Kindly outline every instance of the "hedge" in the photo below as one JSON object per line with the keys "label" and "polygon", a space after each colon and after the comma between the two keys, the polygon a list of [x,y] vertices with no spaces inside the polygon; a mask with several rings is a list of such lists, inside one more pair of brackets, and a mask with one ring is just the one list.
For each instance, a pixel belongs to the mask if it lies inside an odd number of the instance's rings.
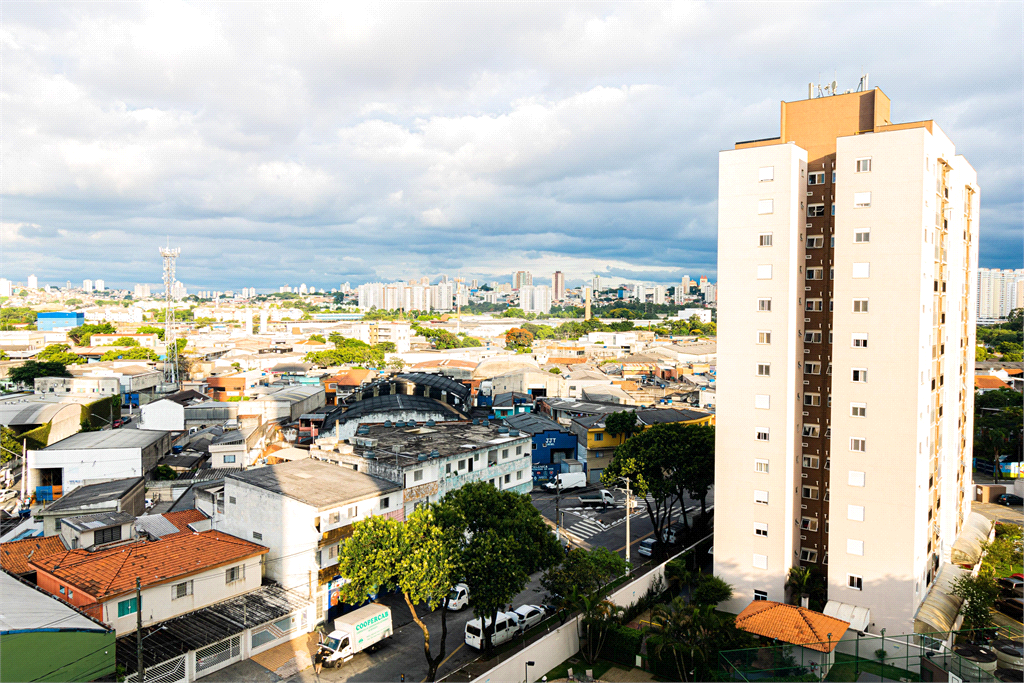
{"label": "hedge", "polygon": [[28,449],[35,450],[40,450],[47,447],[52,424],[48,422],[40,426],[15,437],[18,441],[24,440]]}
{"label": "hedge", "polygon": [[605,659],[631,667],[636,665],[636,655],[640,654],[643,635],[639,630],[613,623],[609,628],[600,656]]}

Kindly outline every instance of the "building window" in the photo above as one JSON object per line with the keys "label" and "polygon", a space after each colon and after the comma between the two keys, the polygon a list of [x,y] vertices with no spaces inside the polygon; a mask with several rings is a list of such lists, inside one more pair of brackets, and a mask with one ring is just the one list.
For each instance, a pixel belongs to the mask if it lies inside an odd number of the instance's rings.
{"label": "building window", "polygon": [[180,599],[192,594],[192,581],[186,581],[180,583],[174,584],[172,588],[172,600]]}
{"label": "building window", "polygon": [[816,268],[807,268],[806,273],[806,280],[823,280],[823,268],[814,267]]}
{"label": "building window", "polygon": [[836,207],[834,203],[830,205],[830,215],[835,217],[836,213]]}
{"label": "building window", "polygon": [[817,532],[818,528],[818,519],[813,517],[802,517],[800,526],[801,530],[812,532]]}
{"label": "building window", "polygon": [[339,544],[333,544],[328,547],[328,559],[336,559],[338,556],[339,548]]}
{"label": "building window", "polygon": [[822,332],[819,330],[816,331],[813,330],[804,332],[804,343],[811,343],[820,344],[822,340]]}
{"label": "building window", "polygon": [[502,449],[501,459],[507,459],[509,454],[509,449]]}
{"label": "building window", "polygon": [[259,540],[261,541],[263,537],[262,533],[253,531],[252,534],[254,540]]}
{"label": "building window", "polygon": [[871,192],[858,192],[854,194],[854,204],[855,208],[863,208],[871,206]]}
{"label": "building window", "polygon": [[758,215],[772,214],[774,205],[772,199],[758,200]]}
{"label": "building window", "polygon": [[866,262],[860,263],[856,262],[852,264],[852,278],[857,279],[865,279],[870,277],[870,263]]}
{"label": "building window", "polygon": [[812,500],[818,500],[820,495],[818,486],[808,486],[806,485],[802,487],[802,498]]}
{"label": "building window", "polygon": [[757,344],[771,344],[771,331],[759,331]]}
{"label": "building window", "polygon": [[66,594],[65,593],[65,586],[61,585],[59,587],[59,593],[62,595]]}
{"label": "building window", "polygon": [[423,477],[423,470],[418,470],[414,472],[413,477],[414,481],[422,481]]}
{"label": "building window", "polygon": [[596,432],[594,435],[594,441],[603,441],[603,436],[605,435],[601,432]]}
{"label": "building window", "polygon": [[865,507],[856,505],[848,505],[848,519],[854,521],[863,522],[865,518]]}
{"label": "building window", "polygon": [[772,268],[771,264],[762,264],[757,266],[757,279],[762,280],[772,279]]}
{"label": "building window", "polygon": [[763,569],[767,569],[767,556],[759,554],[754,554],[752,558],[752,563],[755,568]]}
{"label": "building window", "polygon": [[861,368],[853,368],[851,372],[851,377],[853,382],[862,383],[867,383],[867,369]]}
{"label": "building window", "polygon": [[109,543],[121,540],[122,536],[120,525],[103,529],[97,530],[94,535],[94,544],[102,544]]}
{"label": "building window", "polygon": [[767,491],[759,490],[755,490],[754,495],[755,503],[767,505],[769,500],[769,495]]}
{"label": "building window", "polygon": [[756,429],[756,440],[766,442],[770,440],[770,433],[769,428],[765,427],[761,427]]}
{"label": "building window", "polygon": [[804,455],[802,457],[802,464],[804,468],[811,469],[818,469],[819,467],[820,460],[818,456]]}
{"label": "building window", "polygon": [[462,470],[466,469],[466,460],[459,460],[458,463],[458,470]]}
{"label": "building window", "polygon": [[823,310],[823,299],[806,299],[805,304],[805,310],[810,311],[817,311],[819,312]]}
{"label": "building window", "polygon": [[853,313],[868,313],[868,299],[853,299]]}
{"label": "building window", "polygon": [[123,617],[138,612],[138,601],[136,597],[131,598],[118,602],[118,617]]}
{"label": "building window", "polygon": [[759,247],[768,247],[772,246],[772,239],[773,233],[759,233]]}
{"label": "building window", "polygon": [[865,476],[865,472],[859,471],[850,471],[848,479],[848,485],[853,486],[860,487],[864,487],[866,478]]}
{"label": "building window", "polygon": [[825,184],[825,172],[809,172],[807,176],[808,181],[807,184],[810,185],[821,185]]}
{"label": "building window", "polygon": [[866,417],[866,403],[850,403],[851,409],[850,413],[852,417]]}
{"label": "building window", "polygon": [[815,375],[820,375],[821,369],[821,362],[806,362],[804,366],[804,374]]}
{"label": "building window", "polygon": [[857,348],[867,348],[868,344],[868,333],[852,333],[852,347]]}
{"label": "building window", "polygon": [[807,217],[821,217],[825,216],[825,204],[808,204],[807,209]]}
{"label": "building window", "polygon": [[522,453],[522,446],[517,446],[516,449],[516,453],[517,455],[521,455]]}
{"label": "building window", "polygon": [[234,496],[230,496],[229,499],[229,503],[232,504],[236,504],[236,497]]}
{"label": "building window", "polygon": [[855,243],[866,243],[870,242],[870,228],[864,228],[855,230]]}
{"label": "building window", "polygon": [[338,524],[340,521],[340,512],[334,512],[329,514],[329,524]]}
{"label": "building window", "polygon": [[767,591],[759,590],[754,589],[754,601],[768,601],[768,595]]}
{"label": "building window", "polygon": [[768,526],[766,523],[754,522],[754,534],[758,536],[767,537],[768,535]]}
{"label": "building window", "polygon": [[764,182],[773,181],[774,175],[774,166],[767,166],[759,168],[759,182]]}
{"label": "building window", "polygon": [[385,497],[381,499],[380,503],[380,507],[383,511],[383,509],[387,509],[389,506],[389,497]]}
{"label": "building window", "polygon": [[770,376],[770,363],[758,363],[757,366],[757,375],[760,376],[766,377]]}
{"label": "building window", "polygon": [[817,558],[818,552],[816,549],[806,548],[801,547],[800,552],[800,560],[803,562],[813,563],[817,563]]}
{"label": "building window", "polygon": [[772,310],[771,305],[771,298],[759,298],[758,301],[758,311],[769,312]]}
{"label": "building window", "polygon": [[506,474],[504,477],[504,482],[505,484],[509,484],[511,480],[511,476],[510,474]]}
{"label": "building window", "polygon": [[243,565],[238,565],[225,570],[225,583],[228,584],[241,580],[243,577]]}
{"label": "building window", "polygon": [[760,395],[755,395],[755,408],[757,409],[766,410],[770,409],[770,395]]}
{"label": "building window", "polygon": [[226,464],[231,464],[235,463],[236,459],[236,455],[224,455],[223,458],[223,463]]}
{"label": "building window", "polygon": [[847,539],[847,553],[853,555],[864,556],[864,542],[861,540]]}
{"label": "building window", "polygon": [[802,436],[805,438],[818,438],[820,431],[820,426],[816,424],[804,424],[802,430]]}
{"label": "building window", "polygon": [[804,393],[804,405],[809,406],[821,406],[821,398],[820,394],[816,393]]}
{"label": "building window", "polygon": [[347,516],[350,520],[358,516],[358,506],[350,506],[347,511]]}
{"label": "building window", "polygon": [[759,473],[763,473],[767,474],[769,471],[769,461],[765,459],[755,459],[755,471]]}
{"label": "building window", "polygon": [[523,472],[520,470],[521,471],[517,471],[516,476],[517,474],[517,480],[522,480],[523,476]]}
{"label": "building window", "polygon": [[806,245],[808,249],[822,248],[824,244],[824,236],[820,235],[815,236],[811,236],[807,237]]}
{"label": "building window", "polygon": [[857,452],[866,452],[866,439],[862,438],[851,437],[850,442],[850,450]]}
{"label": "building window", "polygon": [[871,172],[871,158],[869,157],[867,158],[861,158],[856,160],[856,172],[858,173]]}

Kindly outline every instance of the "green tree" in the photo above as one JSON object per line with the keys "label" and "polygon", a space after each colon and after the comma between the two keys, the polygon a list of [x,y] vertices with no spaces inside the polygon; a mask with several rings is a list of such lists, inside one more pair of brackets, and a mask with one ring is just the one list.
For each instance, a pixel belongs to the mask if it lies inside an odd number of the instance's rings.
{"label": "green tree", "polygon": [[516,307],[510,307],[503,312],[500,317],[509,318],[515,318],[524,319],[527,317],[525,312],[522,308]]}
{"label": "green tree", "polygon": [[100,357],[100,361],[131,360],[138,360],[155,361],[159,360],[159,356],[152,350],[140,347],[131,347],[124,349],[116,349],[106,352]]}
{"label": "green tree", "polygon": [[0,463],[5,463],[22,454],[22,444],[13,430],[5,426],[0,426],[0,457]]}
{"label": "green tree", "polygon": [[701,606],[708,605],[714,606],[731,598],[733,594],[733,590],[732,586],[719,577],[705,574],[700,577],[692,594],[691,602],[695,605]]}
{"label": "green tree", "polygon": [[162,342],[164,338],[165,329],[160,327],[150,326],[142,326],[137,329],[137,334],[156,334]]}
{"label": "green tree", "polygon": [[8,378],[16,384],[29,385],[33,385],[36,378],[43,377],[71,377],[64,364],[59,362],[39,362],[30,360],[25,362],[22,366],[11,368],[8,372]]}
{"label": "green tree", "polygon": [[66,365],[86,363],[85,359],[71,352],[69,346],[65,344],[53,344],[46,347],[35,356],[38,360],[44,362],[54,362]]}
{"label": "green tree", "polygon": [[799,605],[802,594],[810,594],[812,579],[811,569],[809,567],[795,566],[790,569],[784,586],[791,591],[790,600],[792,604]]}
{"label": "green tree", "polygon": [[580,638],[581,645],[580,650],[588,664],[594,664],[602,650],[610,628],[615,624],[623,609],[594,593],[593,595],[578,595],[577,604],[582,613],[579,624],[582,631]]}
{"label": "green tree", "polygon": [[589,550],[577,547],[569,551],[558,565],[547,570],[541,579],[541,586],[548,591],[555,603],[567,608],[574,588],[582,594],[588,595],[595,592],[609,581],[625,573],[628,566],[622,557],[601,546]]}
{"label": "green tree", "polygon": [[999,587],[993,578],[986,574],[980,574],[976,577],[969,574],[963,574],[955,579],[952,586],[952,594],[964,600],[961,611],[965,618],[966,626],[977,629],[986,628],[991,625],[992,620],[990,610],[1000,594]]}
{"label": "green tree", "polygon": [[309,337],[309,340],[322,343],[326,343],[326,340],[323,335],[319,334],[314,334]]}
{"label": "green tree", "polygon": [[5,361],[10,359],[9,355],[4,351],[0,349],[0,361]]}
{"label": "green tree", "polygon": [[113,346],[122,347],[138,347],[140,346],[139,342],[135,339],[130,337],[123,337],[116,340],[113,344]]}
{"label": "green tree", "polygon": [[990,355],[984,346],[978,345],[976,348],[975,358],[976,362],[981,362],[989,359]]}
{"label": "green tree", "polygon": [[[340,574],[348,579],[341,592],[346,602],[358,604],[372,594],[385,590],[400,590],[413,619],[424,635],[424,654],[429,668],[427,680],[434,681],[438,667],[445,657],[447,629],[447,607],[449,592],[457,577],[459,540],[453,537],[451,529],[444,529],[436,522],[434,505],[415,510],[405,522],[374,516],[355,524],[352,535],[341,548],[338,569]],[[442,630],[438,654],[432,656],[430,631],[417,610],[418,605],[425,605],[430,610],[441,609]]]}
{"label": "green tree", "polygon": [[68,336],[79,346],[89,346],[93,334],[115,334],[117,329],[110,323],[103,323],[101,324],[86,324],[73,329],[68,332]]}
{"label": "green tree", "polygon": [[622,435],[627,439],[631,437],[642,430],[637,424],[637,417],[635,411],[622,411],[610,413],[606,416],[604,421],[605,425],[605,432],[612,437]]}

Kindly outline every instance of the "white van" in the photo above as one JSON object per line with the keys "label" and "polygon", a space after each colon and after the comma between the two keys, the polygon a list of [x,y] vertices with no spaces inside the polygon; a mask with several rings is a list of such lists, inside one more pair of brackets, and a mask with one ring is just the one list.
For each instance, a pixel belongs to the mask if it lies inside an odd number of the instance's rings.
{"label": "white van", "polygon": [[467,585],[463,583],[459,583],[452,588],[449,595],[448,610],[453,611],[459,611],[468,606],[469,590]]}
{"label": "white van", "polygon": [[[493,628],[489,617],[486,621],[487,627],[491,632],[491,639],[492,645],[499,645],[512,639],[518,630],[518,616],[511,613],[498,612],[497,621]],[[476,650],[483,650],[484,642],[480,619],[473,619],[466,624],[465,631],[465,643]]]}
{"label": "white van", "polygon": [[[577,488],[585,488],[587,484],[585,472],[571,472],[569,473],[560,473],[558,476],[561,491],[564,491]],[[556,483],[552,481],[545,484],[545,488],[552,491],[556,490]]]}

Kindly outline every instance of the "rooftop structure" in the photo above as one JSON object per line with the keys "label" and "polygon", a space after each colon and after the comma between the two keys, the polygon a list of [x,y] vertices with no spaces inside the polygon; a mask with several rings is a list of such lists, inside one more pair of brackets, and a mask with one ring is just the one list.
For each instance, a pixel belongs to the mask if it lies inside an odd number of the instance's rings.
{"label": "rooftop structure", "polygon": [[398,491],[400,487],[391,482],[324,462],[308,458],[230,474],[225,478],[236,480],[255,487],[291,498],[321,510],[337,507],[352,501],[362,500],[368,497],[393,491]]}

